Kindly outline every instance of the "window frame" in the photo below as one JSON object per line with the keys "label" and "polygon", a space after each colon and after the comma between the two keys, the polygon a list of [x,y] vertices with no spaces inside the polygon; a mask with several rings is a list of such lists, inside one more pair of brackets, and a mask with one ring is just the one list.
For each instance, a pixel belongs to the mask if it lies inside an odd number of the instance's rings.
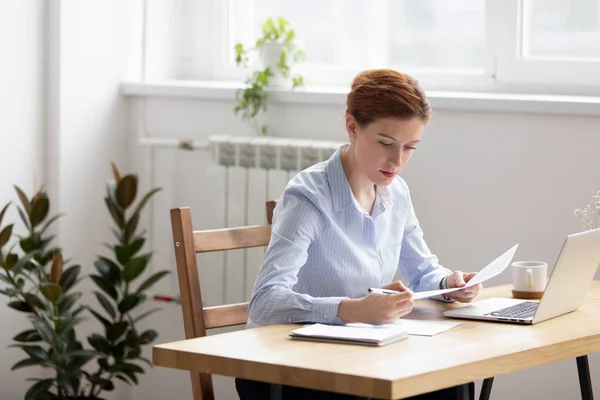
{"label": "window frame", "polygon": [[[600,62],[592,60],[578,61],[565,59],[561,60],[550,59],[546,57],[524,57],[522,47],[523,39],[527,34],[524,26],[525,14],[529,11],[525,0],[510,0],[496,1],[486,0],[486,15],[501,16],[495,21],[502,20],[502,26],[491,29],[493,36],[490,44],[496,55],[496,72],[498,82],[522,85],[544,85],[556,87],[579,86],[583,90],[587,87],[593,87],[596,93],[600,93]],[[486,27],[491,21],[491,17],[486,19]]]}
{"label": "window frame", "polygon": [[[525,0],[485,0],[485,66],[480,70],[463,70],[406,68],[390,65],[416,78],[427,90],[456,91],[553,93],[600,94],[600,74],[594,72],[600,70],[600,62],[592,61],[552,60],[522,56],[521,45],[524,32],[523,25],[523,14],[526,10]],[[185,0],[189,2],[199,1],[201,5],[196,4],[193,13],[186,13],[184,23],[192,23],[191,19],[197,20],[198,14],[210,15],[208,27],[195,24],[195,52],[204,56],[195,58],[191,66],[188,59],[184,80],[236,81],[241,83],[249,73],[228,60],[233,45],[229,40],[232,34],[232,16],[229,12],[233,0]],[[309,86],[348,86],[354,76],[362,69],[386,65],[385,60],[360,68],[341,65],[323,65],[302,63],[295,70],[303,75]],[[243,2],[250,10],[253,6],[253,0]],[[252,29],[253,18],[249,17],[249,24],[244,29]],[[209,31],[212,40],[205,40]]]}

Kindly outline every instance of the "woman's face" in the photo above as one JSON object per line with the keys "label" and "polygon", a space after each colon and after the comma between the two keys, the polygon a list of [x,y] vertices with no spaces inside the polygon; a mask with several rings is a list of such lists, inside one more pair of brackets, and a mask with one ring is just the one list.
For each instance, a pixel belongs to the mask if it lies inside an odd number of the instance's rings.
{"label": "woman's face", "polygon": [[391,184],[395,176],[399,173],[410,158],[421,138],[425,123],[419,118],[406,119],[390,118],[381,118],[365,126],[359,126],[353,116],[346,115],[346,128],[352,142],[354,155],[360,171],[376,185],[385,186]]}

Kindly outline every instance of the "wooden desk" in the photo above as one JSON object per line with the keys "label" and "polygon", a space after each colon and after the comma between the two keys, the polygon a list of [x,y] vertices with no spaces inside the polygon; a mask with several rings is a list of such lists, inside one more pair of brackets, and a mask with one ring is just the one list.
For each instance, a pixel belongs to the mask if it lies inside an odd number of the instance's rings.
{"label": "wooden desk", "polygon": [[[460,326],[433,337],[411,336],[405,340],[379,348],[360,346],[299,341],[292,341],[287,335],[299,325],[275,325],[153,346],[153,363],[158,366],[229,376],[379,398],[396,399],[568,359],[600,351],[600,282],[594,281],[585,302],[578,311],[531,326],[463,320]],[[429,300],[420,300],[408,318],[429,319],[442,319],[441,311],[458,305]],[[484,289],[479,298],[510,296],[510,285]]]}

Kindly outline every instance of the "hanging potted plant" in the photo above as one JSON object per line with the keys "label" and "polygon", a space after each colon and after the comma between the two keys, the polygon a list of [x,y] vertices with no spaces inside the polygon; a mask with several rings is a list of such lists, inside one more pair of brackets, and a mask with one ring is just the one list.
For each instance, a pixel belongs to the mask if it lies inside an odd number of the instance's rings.
{"label": "hanging potted plant", "polygon": [[306,58],[304,52],[298,48],[295,42],[295,31],[289,26],[289,22],[280,17],[275,20],[269,18],[262,23],[262,34],[257,40],[255,46],[250,48],[244,48],[243,43],[237,43],[234,48],[236,64],[241,67],[251,68],[251,52],[258,55],[258,66],[254,65],[254,69],[250,76],[245,80],[245,87],[236,91],[236,99],[237,103],[234,109],[236,115],[241,114],[242,120],[248,122],[258,134],[267,135],[268,127],[261,119],[267,109],[268,95],[268,89],[273,87],[294,89],[304,85],[304,78],[300,75],[294,75],[292,70],[294,65],[301,62]]}

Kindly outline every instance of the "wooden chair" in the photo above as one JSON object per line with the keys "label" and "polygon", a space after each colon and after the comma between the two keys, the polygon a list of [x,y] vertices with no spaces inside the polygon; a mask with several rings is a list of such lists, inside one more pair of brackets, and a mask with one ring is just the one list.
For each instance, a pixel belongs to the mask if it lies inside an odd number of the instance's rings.
{"label": "wooden chair", "polygon": [[[256,247],[268,245],[270,239],[273,210],[276,204],[273,200],[266,203],[267,225],[241,227],[213,230],[193,231],[191,212],[189,208],[174,208],[170,212],[179,286],[186,339],[206,336],[207,329],[246,324],[248,317],[248,303],[242,303],[204,308],[199,280],[196,254],[199,253]],[[191,372],[191,377],[194,400],[214,400],[214,393],[211,374]]]}

